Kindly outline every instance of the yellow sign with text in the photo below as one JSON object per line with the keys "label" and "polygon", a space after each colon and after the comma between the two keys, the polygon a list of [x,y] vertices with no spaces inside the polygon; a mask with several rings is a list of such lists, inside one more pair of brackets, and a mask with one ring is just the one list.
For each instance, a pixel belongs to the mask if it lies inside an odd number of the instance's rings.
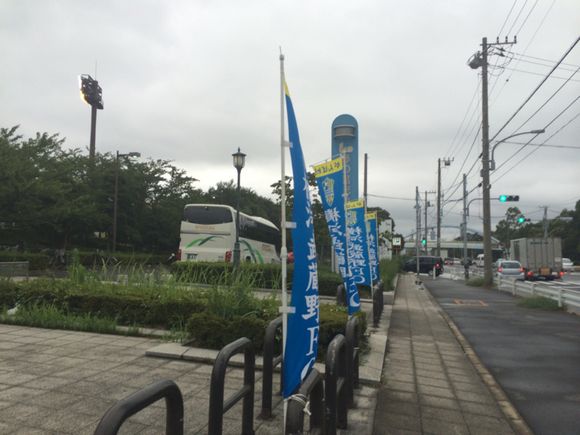
{"label": "yellow sign with text", "polygon": [[343,160],[340,156],[340,158],[335,159],[313,166],[315,173],[315,177],[319,177],[331,174],[338,172],[343,169]]}
{"label": "yellow sign with text", "polygon": [[363,208],[364,206],[364,200],[362,199],[357,199],[359,200],[351,201],[347,202],[346,207],[348,209],[359,208]]}

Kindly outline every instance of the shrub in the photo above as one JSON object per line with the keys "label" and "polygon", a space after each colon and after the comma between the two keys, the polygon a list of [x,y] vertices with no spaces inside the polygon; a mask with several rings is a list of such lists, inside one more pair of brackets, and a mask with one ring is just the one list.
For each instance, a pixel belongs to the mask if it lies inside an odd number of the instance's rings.
{"label": "shrub", "polygon": [[16,252],[6,251],[0,251],[0,262],[27,261],[29,262],[29,271],[40,271],[48,269],[50,261],[49,256],[43,253]]}
{"label": "shrub", "polygon": [[[187,327],[187,331],[193,345],[213,349],[220,349],[229,343],[241,337],[247,337],[253,342],[256,352],[261,353],[263,348],[265,330],[268,324],[274,317],[267,318],[260,318],[252,314],[245,316],[235,316],[229,319],[225,319],[214,313],[205,312],[191,315]],[[345,329],[348,318],[346,308],[324,303],[320,308],[319,348],[318,359],[323,361],[327,346],[337,334],[345,334]],[[366,328],[366,316],[364,312],[358,312],[357,316],[361,325],[359,341],[363,339]]]}
{"label": "shrub", "polygon": [[467,285],[475,287],[482,287],[484,283],[484,278],[482,277],[474,277],[465,282]]}
{"label": "shrub", "polygon": [[394,256],[391,260],[381,260],[379,265],[380,269],[381,277],[384,282],[386,291],[393,290],[393,282],[395,277],[402,269],[402,257],[398,256]]}
{"label": "shrub", "polygon": [[70,280],[39,279],[31,281],[16,283],[6,280],[0,281],[0,306],[11,307],[17,305],[27,307],[43,305],[53,305],[72,314],[79,315],[90,313],[99,317],[115,319],[121,324],[128,325],[136,324],[154,327],[172,327],[190,317],[192,313],[204,311],[206,307],[206,302],[200,292],[196,292],[191,289],[184,291],[160,288],[134,287],[126,287],[110,284],[97,284],[83,285]]}

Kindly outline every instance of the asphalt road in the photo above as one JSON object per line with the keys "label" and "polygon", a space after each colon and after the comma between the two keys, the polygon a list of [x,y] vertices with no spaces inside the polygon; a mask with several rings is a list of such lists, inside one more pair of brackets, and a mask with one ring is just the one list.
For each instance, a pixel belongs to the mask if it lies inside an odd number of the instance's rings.
{"label": "asphalt road", "polygon": [[424,279],[425,285],[463,333],[483,363],[493,375],[532,429],[537,434],[580,434],[580,317],[562,312],[550,312],[523,308],[516,305],[517,299],[508,294],[465,286],[462,282],[441,278],[437,280]]}

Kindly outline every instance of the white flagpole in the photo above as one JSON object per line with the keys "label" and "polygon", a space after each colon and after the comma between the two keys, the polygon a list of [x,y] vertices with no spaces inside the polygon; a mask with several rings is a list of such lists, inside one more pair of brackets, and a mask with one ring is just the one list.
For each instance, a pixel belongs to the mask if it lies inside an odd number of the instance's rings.
{"label": "white flagpole", "polygon": [[[284,65],[284,56],[280,49],[280,93],[281,127],[281,249],[280,254],[281,260],[282,280],[281,284],[282,312],[283,319],[282,326],[283,341],[282,352],[282,360],[284,364],[287,335],[287,317],[288,313],[287,290],[287,257],[286,234],[286,200],[285,177],[285,150],[286,146],[285,135],[285,121],[284,117],[285,113],[284,106],[285,84]],[[283,410],[283,433],[285,433],[286,425],[287,401],[284,399]]]}

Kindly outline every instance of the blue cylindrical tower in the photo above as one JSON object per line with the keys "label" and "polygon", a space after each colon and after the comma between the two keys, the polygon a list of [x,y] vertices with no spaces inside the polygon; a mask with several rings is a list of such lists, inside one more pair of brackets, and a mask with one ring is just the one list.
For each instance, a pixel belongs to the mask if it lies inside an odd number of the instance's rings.
{"label": "blue cylindrical tower", "polygon": [[345,167],[347,183],[348,197],[349,201],[359,199],[358,188],[358,124],[356,119],[352,116],[348,114],[343,114],[336,117],[333,121],[331,131],[332,157],[335,158],[344,153],[345,159]]}

